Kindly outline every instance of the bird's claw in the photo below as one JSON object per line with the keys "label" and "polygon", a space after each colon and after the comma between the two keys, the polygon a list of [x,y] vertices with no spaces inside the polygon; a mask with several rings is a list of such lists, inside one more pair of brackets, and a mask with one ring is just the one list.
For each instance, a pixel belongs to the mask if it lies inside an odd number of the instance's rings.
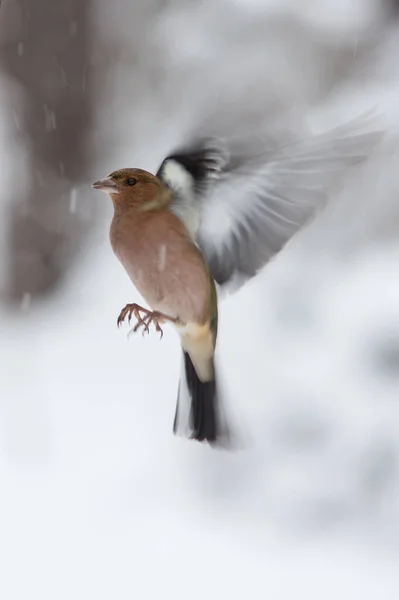
{"label": "bird's claw", "polygon": [[144,336],[145,333],[149,334],[150,330],[150,326],[152,323],[155,327],[155,330],[160,333],[160,340],[163,336],[163,331],[159,323],[159,319],[161,318],[161,314],[155,311],[142,318],[135,326],[133,330],[136,333],[142,326],[143,328],[142,335]]}
{"label": "bird's claw", "polygon": [[149,333],[149,325],[151,321],[151,317],[147,314],[144,318],[140,318],[136,324],[133,329],[133,332],[137,332],[140,327],[143,327],[142,335],[144,336],[145,333]]}
{"label": "bird's claw", "polygon": [[[149,334],[151,324],[155,325],[155,330],[160,333],[160,340],[163,336],[163,331],[160,325],[160,321],[169,321],[173,323],[179,322],[178,319],[170,317],[158,311],[151,311],[136,304],[127,304],[122,310],[117,320],[117,326],[120,327],[127,317],[129,325],[133,316],[138,320],[132,331],[137,332],[141,327],[143,328],[142,335],[144,336],[145,333]],[[145,316],[141,316],[143,312]]]}

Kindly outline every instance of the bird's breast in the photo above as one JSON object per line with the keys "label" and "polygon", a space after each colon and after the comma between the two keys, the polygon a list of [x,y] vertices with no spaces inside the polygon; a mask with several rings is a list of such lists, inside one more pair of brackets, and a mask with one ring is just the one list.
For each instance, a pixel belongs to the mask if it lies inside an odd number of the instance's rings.
{"label": "bird's breast", "polygon": [[110,233],[111,244],[116,255],[126,270],[136,288],[153,310],[158,310],[184,321],[193,320],[201,321],[209,310],[209,280],[204,262],[190,241],[183,225],[173,214],[150,214],[129,220],[114,218]]}
{"label": "bird's breast", "polygon": [[165,243],[148,227],[139,228],[132,224],[128,227],[123,223],[116,223],[111,229],[111,244],[115,254],[124,267],[133,283],[140,293],[152,306],[162,299],[164,283],[160,276],[166,267],[167,257],[167,248]]}

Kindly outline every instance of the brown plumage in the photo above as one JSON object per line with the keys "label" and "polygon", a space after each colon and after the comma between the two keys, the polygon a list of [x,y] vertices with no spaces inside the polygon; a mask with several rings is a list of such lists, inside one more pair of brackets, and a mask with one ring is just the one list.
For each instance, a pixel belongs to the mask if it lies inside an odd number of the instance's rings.
{"label": "brown plumage", "polygon": [[[217,302],[214,284],[203,256],[191,238],[186,226],[170,209],[172,201],[171,193],[158,178],[141,169],[123,169],[113,173],[107,178],[93,184],[93,188],[110,193],[114,207],[114,215],[110,230],[110,240],[114,252],[124,267],[136,288],[151,308],[153,313],[137,305],[128,305],[121,315],[134,314],[139,320],[137,327],[141,325],[146,330],[152,321],[160,331],[160,323],[171,321],[179,333],[184,354],[184,369],[179,389],[179,404],[188,393],[191,403],[191,421],[192,435],[195,439],[216,442],[220,436],[217,412],[215,374],[213,359],[216,340],[217,320]],[[175,418],[178,420],[179,407]]]}

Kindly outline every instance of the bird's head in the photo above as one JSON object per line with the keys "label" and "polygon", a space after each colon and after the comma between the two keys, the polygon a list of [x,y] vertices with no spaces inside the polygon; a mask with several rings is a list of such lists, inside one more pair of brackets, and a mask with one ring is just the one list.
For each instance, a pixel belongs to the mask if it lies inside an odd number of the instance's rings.
{"label": "bird's head", "polygon": [[145,170],[133,168],[127,168],[114,171],[107,177],[92,184],[94,189],[108,193],[112,199],[115,207],[120,209],[132,207],[150,210],[159,208],[168,203],[169,192],[158,178]]}

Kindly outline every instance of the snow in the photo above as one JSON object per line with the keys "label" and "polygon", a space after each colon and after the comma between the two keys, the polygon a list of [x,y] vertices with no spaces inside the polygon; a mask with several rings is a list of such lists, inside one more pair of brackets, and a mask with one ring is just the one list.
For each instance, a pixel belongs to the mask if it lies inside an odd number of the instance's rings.
{"label": "snow", "polygon": [[[328,96],[315,96],[315,58],[306,47],[298,54],[305,62],[299,78],[295,56],[284,72],[266,73],[267,84],[282,82],[277,92],[292,102],[294,83],[285,79],[291,70],[307,118],[324,126],[378,101],[391,128],[386,141],[369,162],[349,174],[333,204],[285,248],[260,276],[221,303],[218,366],[229,413],[240,442],[235,452],[218,452],[173,436],[172,429],[180,365],[180,349],[172,328],[165,326],[162,342],[157,335],[127,337],[128,327],[117,329],[115,321],[123,305],[141,300],[108,245],[109,206],[96,236],[55,294],[37,304],[26,294],[15,314],[0,304],[0,599],[87,599],[224,598],[334,600],[397,600],[399,591],[398,549],[399,543],[399,359],[398,126],[399,70],[395,59],[397,31],[388,23],[368,68],[340,82]],[[185,82],[193,104],[179,113],[186,97],[174,98],[165,115],[163,102],[173,87],[160,88],[159,97],[143,95],[130,120],[111,118],[116,107],[121,115],[131,114],[125,94],[126,64],[114,65],[95,116],[99,167],[87,183],[133,160],[150,169],[188,128],[190,120],[216,86],[225,54],[235,40],[214,39],[223,22],[213,23],[203,58],[196,56],[200,42],[198,24],[210,22],[216,5],[198,2],[192,45],[187,51],[176,35],[177,28],[190,22],[190,11],[171,10],[163,40],[175,35],[172,60],[181,60],[181,72],[171,68],[171,77]],[[356,37],[366,38],[376,3],[368,2],[367,14],[360,15],[361,3],[337,3],[337,10],[321,0],[307,3],[303,18],[310,20],[310,6],[317,6],[311,26],[322,34],[330,27],[334,43],[348,44],[348,18],[357,23]],[[11,119],[0,118],[0,145],[7,149],[1,186],[1,250],[5,254],[7,190],[23,166],[23,139],[17,142]],[[272,2],[247,4],[238,0],[228,3],[248,19],[243,28],[259,13],[265,19],[279,11]],[[100,1],[96,17],[108,33],[114,26],[119,11]],[[209,79],[209,90],[198,85],[212,55],[222,62]],[[2,99],[0,113],[12,115],[19,105]],[[79,210],[80,193],[71,188],[70,211]],[[297,15],[295,4],[286,0],[283,11]],[[135,24],[127,18],[119,22],[122,31]],[[198,70],[185,79],[193,60]],[[234,69],[229,64],[225,76],[227,81]],[[153,27],[162,30],[161,17]],[[256,56],[255,71],[262,60]],[[0,271],[5,281],[3,260]]]}
{"label": "snow", "polygon": [[[294,326],[283,334],[273,318],[260,332],[256,326],[235,325],[238,312],[254,304],[259,286],[228,300],[222,309],[220,361],[232,408],[243,418],[241,429],[252,436],[235,454],[219,453],[174,437],[171,432],[180,356],[174,335],[168,331],[161,343],[157,336],[125,340],[126,330],[117,330],[114,318],[125,301],[131,299],[131,288],[105,245],[101,251],[90,257],[52,306],[32,307],[23,319],[3,316],[1,380],[4,391],[1,404],[2,437],[0,471],[2,485],[0,521],[3,598],[23,598],[32,590],[42,597],[156,598],[160,595],[200,598],[210,588],[213,596],[252,597],[334,597],[396,598],[398,582],[396,555],[398,426],[397,421],[397,371],[382,382],[367,371],[359,342],[365,335],[365,323],[385,317],[388,325],[398,316],[396,299],[399,285],[390,278],[396,261],[387,266],[386,256],[372,257],[361,268],[354,264],[325,283],[314,308],[325,313],[313,331]],[[384,295],[370,296],[370,277]],[[369,297],[366,304],[360,302],[366,291]]]}

